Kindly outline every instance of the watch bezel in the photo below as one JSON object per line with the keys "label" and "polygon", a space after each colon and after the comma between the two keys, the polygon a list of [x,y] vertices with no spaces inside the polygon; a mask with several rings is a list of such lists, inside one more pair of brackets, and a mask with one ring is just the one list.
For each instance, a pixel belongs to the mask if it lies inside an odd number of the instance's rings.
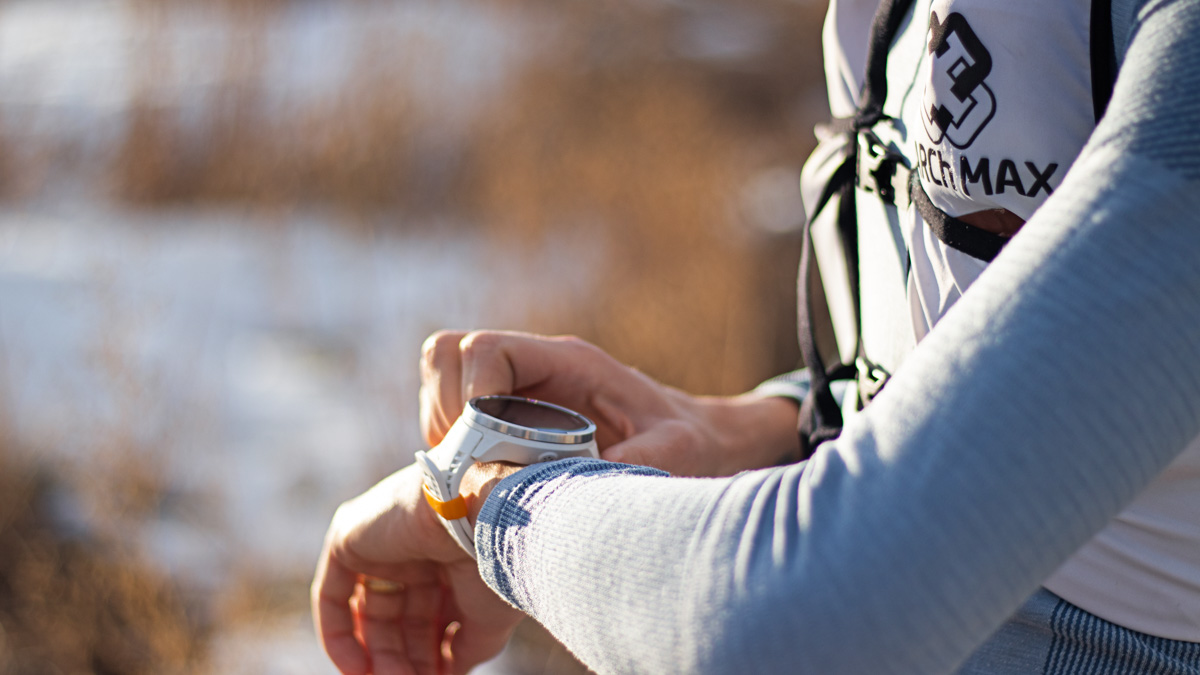
{"label": "watch bezel", "polygon": [[[543,401],[516,396],[495,395],[476,397],[468,402],[465,413],[468,421],[481,427],[519,439],[565,445],[581,445],[594,441],[596,426],[590,419],[565,407]],[[517,401],[551,409],[580,422],[580,428],[576,430],[553,431],[541,428],[533,428],[502,420],[478,408],[477,403],[491,400],[504,400]]]}

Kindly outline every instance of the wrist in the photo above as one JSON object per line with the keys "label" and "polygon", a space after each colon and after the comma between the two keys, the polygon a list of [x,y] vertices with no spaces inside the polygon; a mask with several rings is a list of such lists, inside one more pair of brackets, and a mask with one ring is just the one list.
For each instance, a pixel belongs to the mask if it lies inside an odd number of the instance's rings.
{"label": "wrist", "polygon": [[353,501],[375,506],[363,506],[379,513],[373,520],[383,520],[383,514],[394,509],[408,517],[389,521],[391,525],[385,538],[392,541],[412,542],[413,550],[420,551],[433,560],[448,561],[461,557],[462,550],[449,534],[437,515],[427,502],[423,488],[423,478],[419,465],[412,464],[394,473]]}
{"label": "wrist", "polygon": [[750,393],[733,397],[701,399],[703,414],[712,430],[712,437],[722,456],[728,457],[737,464],[730,473],[749,468],[759,468],[795,462],[798,458],[799,446],[796,429],[797,405],[787,398]]}
{"label": "wrist", "polygon": [[499,482],[523,468],[524,466],[508,462],[497,461],[477,463],[468,468],[463,476],[460,491],[467,505],[467,517],[473,529],[479,514],[490,493]]}

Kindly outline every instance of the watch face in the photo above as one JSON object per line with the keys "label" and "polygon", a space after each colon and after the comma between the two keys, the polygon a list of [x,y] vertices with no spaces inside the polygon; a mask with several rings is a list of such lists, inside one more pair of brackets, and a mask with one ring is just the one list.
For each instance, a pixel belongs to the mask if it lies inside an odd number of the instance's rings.
{"label": "watch face", "polygon": [[479,397],[471,403],[479,411],[505,423],[532,429],[563,432],[582,431],[588,428],[589,424],[588,420],[563,408],[527,399],[495,396],[497,397]]}

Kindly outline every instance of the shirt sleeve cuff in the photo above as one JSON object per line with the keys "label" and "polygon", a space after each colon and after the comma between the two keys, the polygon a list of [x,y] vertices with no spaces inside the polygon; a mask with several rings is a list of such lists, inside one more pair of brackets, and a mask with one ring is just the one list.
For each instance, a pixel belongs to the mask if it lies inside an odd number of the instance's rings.
{"label": "shirt sleeve cuff", "polygon": [[810,378],[807,369],[800,369],[777,376],[765,381],[753,389],[754,393],[764,396],[788,398],[799,404],[807,397],[810,387]]}
{"label": "shirt sleeve cuff", "polygon": [[615,463],[597,459],[575,458],[528,466],[502,480],[490,493],[478,516],[475,529],[475,541],[479,571],[484,581],[514,607],[527,611],[526,602],[528,595],[517,588],[514,572],[524,551],[528,548],[525,538],[539,510],[552,501],[555,495],[566,491],[571,483],[577,484],[581,481],[619,475],[668,476],[666,472],[648,467]]}

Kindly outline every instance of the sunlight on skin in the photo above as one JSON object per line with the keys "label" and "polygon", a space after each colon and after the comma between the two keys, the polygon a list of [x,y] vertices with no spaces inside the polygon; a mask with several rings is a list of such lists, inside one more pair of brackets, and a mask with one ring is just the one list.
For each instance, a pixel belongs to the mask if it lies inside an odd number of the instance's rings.
{"label": "sunlight on skin", "polygon": [[[332,661],[344,675],[368,675],[461,673],[498,654],[523,615],[494,594],[480,579],[475,562],[454,541],[421,495],[421,471],[412,464],[339,508],[329,532],[312,586],[313,615],[318,635]],[[473,466],[464,479],[464,493],[473,521],[493,486],[520,466],[495,464]],[[368,579],[383,579],[401,585],[399,589],[372,590]]]}

